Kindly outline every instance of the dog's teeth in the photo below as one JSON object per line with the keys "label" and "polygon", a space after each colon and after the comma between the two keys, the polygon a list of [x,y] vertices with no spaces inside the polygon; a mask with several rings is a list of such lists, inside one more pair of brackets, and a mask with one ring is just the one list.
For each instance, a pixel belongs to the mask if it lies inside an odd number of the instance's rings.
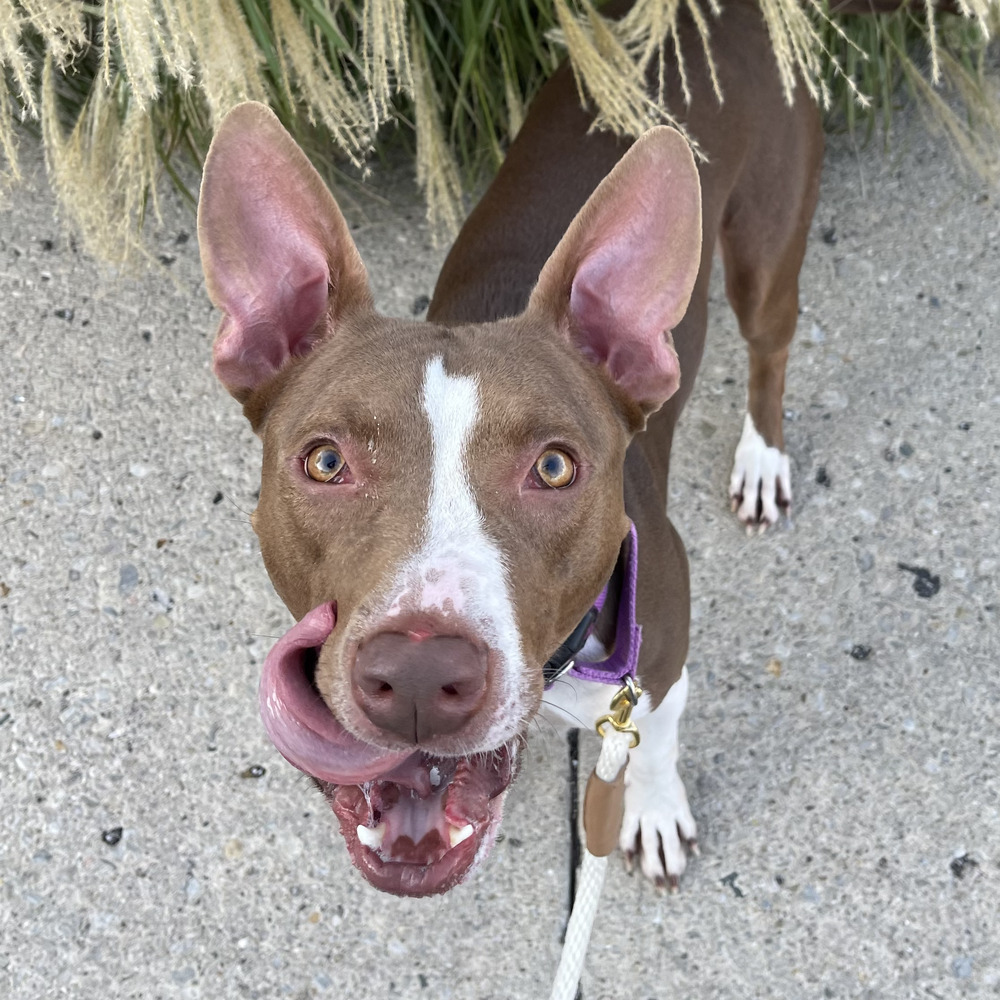
{"label": "dog's teeth", "polygon": [[440,786],[441,780],[440,769],[435,765],[429,769],[429,780],[432,787],[436,788]]}
{"label": "dog's teeth", "polygon": [[357,834],[361,843],[372,850],[378,850],[382,844],[386,829],[384,821],[374,828],[370,828],[364,825],[358,825],[357,830]]}
{"label": "dog's teeth", "polygon": [[472,824],[468,824],[460,828],[453,825],[449,826],[449,834],[450,846],[453,848],[471,837],[474,831]]}

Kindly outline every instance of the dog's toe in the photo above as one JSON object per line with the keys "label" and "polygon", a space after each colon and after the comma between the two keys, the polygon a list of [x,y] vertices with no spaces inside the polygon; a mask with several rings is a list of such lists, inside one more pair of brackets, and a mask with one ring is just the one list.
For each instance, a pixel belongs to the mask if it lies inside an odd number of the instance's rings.
{"label": "dog's toe", "polygon": [[747,526],[749,536],[758,528],[760,533],[778,522],[783,512],[787,515],[791,504],[790,464],[787,455],[776,447],[767,445],[747,416],[744,431],[735,453],[729,489],[730,505],[740,522]]}
{"label": "dog's toe", "polygon": [[629,874],[633,873],[637,858],[643,875],[660,888],[668,888],[672,893],[678,890],[680,878],[686,869],[690,841],[681,835],[676,823],[662,822],[656,817],[648,816],[640,819],[640,831],[633,841],[634,849],[624,851],[625,868]]}
{"label": "dog's toe", "polygon": [[[748,536],[755,534],[762,534],[769,527],[777,524],[783,515],[787,517],[790,511],[790,485],[781,481],[787,477],[787,473],[782,477],[757,479],[751,486],[749,483],[741,485],[739,492],[730,496],[730,506],[740,522],[746,526]],[[787,467],[787,457],[781,456]]]}
{"label": "dog's toe", "polygon": [[637,860],[644,875],[659,888],[669,888],[671,892],[676,891],[687,864],[688,853],[694,853],[691,845],[697,848],[697,831],[682,782],[674,770],[673,776],[662,776],[655,789],[634,785],[626,788],[626,809],[620,839],[627,871],[632,871]]}

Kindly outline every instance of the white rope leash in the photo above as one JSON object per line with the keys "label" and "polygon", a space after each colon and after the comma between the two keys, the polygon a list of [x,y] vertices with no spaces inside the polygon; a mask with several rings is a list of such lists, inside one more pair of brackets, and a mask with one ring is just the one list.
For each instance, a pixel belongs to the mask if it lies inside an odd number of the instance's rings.
{"label": "white rope leash", "polygon": [[[576,995],[607,870],[608,857],[597,857],[584,847],[580,878],[572,912],[568,923],[564,945],[552,990],[549,1000],[574,1000]],[[595,770],[598,778],[609,783],[613,782],[627,762],[628,753],[633,744],[632,734],[611,729],[603,736],[601,752]]]}

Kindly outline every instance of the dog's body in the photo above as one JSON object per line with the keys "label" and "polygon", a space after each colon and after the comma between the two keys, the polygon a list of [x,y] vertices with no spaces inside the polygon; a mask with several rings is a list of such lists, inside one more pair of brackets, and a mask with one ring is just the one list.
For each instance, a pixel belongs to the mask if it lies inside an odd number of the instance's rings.
{"label": "dog's body", "polygon": [[[265,442],[261,500],[253,520],[272,581],[299,623],[274,647],[262,679],[262,715],[280,752],[318,781],[337,813],[354,862],[376,886],[404,894],[440,892],[459,881],[488,850],[497,831],[503,794],[515,772],[518,742],[539,706],[571,724],[590,726],[607,708],[613,688],[568,678],[543,691],[541,668],[608,584],[608,597],[581,656],[599,661],[615,644],[622,583],[619,558],[631,521],[638,535],[637,621],[643,631],[638,676],[645,693],[635,714],[643,740],[629,762],[622,846],[658,884],[677,881],[696,830],[676,768],[677,724],[685,699],[690,592],[684,547],[665,514],[672,434],[703,352],[710,267],[717,234],[726,268],[727,291],[750,350],[748,410],[731,486],[741,521],[766,525],[791,498],[780,427],[784,368],[797,314],[797,279],[817,194],[822,142],[817,110],[805,97],[787,108],[757,7],[736,1],[713,28],[712,45],[726,102],[718,106],[706,72],[691,58],[687,127],[708,157],[697,173],[677,133],[655,129],[631,149],[606,134],[590,134],[569,72],[563,69],[540,93],[496,180],[470,217],[442,270],[425,324],[388,320],[374,312],[363,267],[336,205],[305,158],[266,110],[247,104],[221,126],[206,166],[199,223],[209,293],[226,314],[216,344],[216,369]],[[677,78],[666,90],[670,107],[683,107]],[[693,27],[681,31],[688,53],[698,51]]]}

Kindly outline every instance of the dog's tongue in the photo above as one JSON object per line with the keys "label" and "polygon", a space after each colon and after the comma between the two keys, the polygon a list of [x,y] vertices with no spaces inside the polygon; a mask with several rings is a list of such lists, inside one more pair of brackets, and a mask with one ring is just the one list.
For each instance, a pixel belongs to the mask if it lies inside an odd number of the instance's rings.
{"label": "dog's tongue", "polygon": [[266,658],[259,687],[260,712],[266,731],[279,752],[294,766],[312,776],[334,784],[354,784],[386,777],[414,754],[410,751],[392,752],[359,741],[340,725],[314,687],[305,667],[307,652],[322,646],[334,629],[336,622],[334,607],[328,603],[311,610],[277,642]]}

